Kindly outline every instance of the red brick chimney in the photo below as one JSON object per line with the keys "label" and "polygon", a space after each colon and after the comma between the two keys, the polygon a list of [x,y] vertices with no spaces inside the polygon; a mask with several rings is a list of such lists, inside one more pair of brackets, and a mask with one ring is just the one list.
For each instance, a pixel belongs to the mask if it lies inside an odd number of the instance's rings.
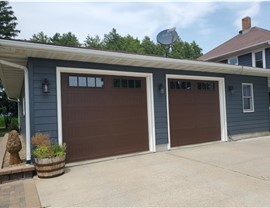
{"label": "red brick chimney", "polygon": [[243,18],[242,21],[242,32],[246,30],[249,30],[251,27],[251,18],[247,16],[248,17]]}

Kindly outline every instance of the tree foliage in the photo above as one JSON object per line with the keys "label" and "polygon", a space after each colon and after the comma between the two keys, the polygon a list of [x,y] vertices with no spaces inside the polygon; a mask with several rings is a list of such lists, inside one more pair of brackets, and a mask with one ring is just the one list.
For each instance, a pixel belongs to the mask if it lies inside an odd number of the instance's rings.
{"label": "tree foliage", "polygon": [[[138,38],[135,38],[130,35],[122,36],[113,27],[112,31],[107,34],[104,34],[104,38],[102,40],[98,35],[92,36],[88,35],[85,40],[83,46],[88,48],[127,52],[139,54],[163,56],[167,55],[171,58],[184,59],[196,59],[202,55],[202,50],[195,41],[191,43],[186,42],[179,39],[172,44],[171,50],[168,50],[168,46],[166,46],[156,43],[147,36],[145,36],[141,42]],[[56,33],[53,37],[49,37],[42,32],[32,35],[31,41],[54,44],[58,45],[73,46],[81,46],[76,36],[70,32],[62,35],[60,33]]]}
{"label": "tree foliage", "polygon": [[43,33],[45,32],[40,32],[38,33],[33,35],[30,41],[44,43],[48,43],[58,45],[70,46],[79,47],[80,45],[78,38],[73,34],[71,32],[60,34],[61,33],[56,33],[51,37],[48,36]]}
{"label": "tree foliage", "polygon": [[16,29],[17,23],[17,18],[14,16],[14,12],[12,11],[12,7],[8,5],[10,3],[7,1],[0,1],[0,38],[4,38],[8,39],[9,38],[16,37],[20,31]]}
{"label": "tree foliage", "polygon": [[131,52],[134,53],[149,55],[165,56],[167,52],[168,57],[172,58],[183,59],[196,59],[202,55],[202,50],[194,40],[191,44],[180,39],[176,41],[172,44],[172,49],[168,52],[168,46],[160,45],[162,44],[155,43],[146,35],[141,42],[138,38],[135,38],[130,35],[124,36],[124,37],[117,33],[116,29],[114,27],[111,32],[105,35],[102,41],[99,36],[90,37],[92,36],[88,35],[84,43],[84,46],[89,48],[104,49],[115,51]]}
{"label": "tree foliage", "polygon": [[0,81],[0,115],[4,117],[5,124],[6,128],[9,128],[11,124],[11,120],[13,116],[18,116],[18,112],[17,103],[13,101],[8,100],[8,98],[3,87],[1,80]]}

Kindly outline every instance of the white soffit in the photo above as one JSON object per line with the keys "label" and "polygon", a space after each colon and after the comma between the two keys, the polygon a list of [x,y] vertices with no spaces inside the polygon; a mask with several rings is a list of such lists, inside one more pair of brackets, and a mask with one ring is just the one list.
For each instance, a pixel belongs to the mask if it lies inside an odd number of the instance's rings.
{"label": "white soffit", "polygon": [[[238,66],[218,63],[214,63],[199,61],[195,61],[152,56],[133,54],[106,51],[83,48],[68,47],[22,41],[0,39],[0,60],[2,60],[17,64],[26,67],[28,58],[30,57],[37,58],[55,59],[73,61],[89,62],[98,63],[140,67],[146,67],[160,69],[185,70],[190,71],[195,71],[228,74],[238,74],[255,76],[270,77],[270,70],[266,69]],[[16,87],[22,86],[23,80],[23,76],[17,76],[20,70],[17,69],[1,65],[0,70],[0,77],[3,81],[7,90],[13,91]],[[10,97],[17,97],[19,92],[10,93]],[[13,75],[13,82],[15,81],[17,85],[10,83]]]}

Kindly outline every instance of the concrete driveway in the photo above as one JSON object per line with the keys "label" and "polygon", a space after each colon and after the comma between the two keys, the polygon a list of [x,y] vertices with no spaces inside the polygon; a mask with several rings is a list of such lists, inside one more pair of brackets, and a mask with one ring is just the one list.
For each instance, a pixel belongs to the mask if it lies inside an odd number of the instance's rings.
{"label": "concrete driveway", "polygon": [[132,206],[141,207],[172,207],[191,206],[199,207],[203,206],[220,207],[233,207],[237,206],[244,207],[258,207],[262,206],[266,207],[270,207],[270,137],[261,137],[261,138],[242,140],[237,142],[215,143],[197,146],[175,149],[170,151],[154,153],[88,164],[67,168],[66,173],[62,176],[52,179],[41,179],[35,178],[35,182],[37,187],[41,202],[43,207],[92,207],[128,207]]}

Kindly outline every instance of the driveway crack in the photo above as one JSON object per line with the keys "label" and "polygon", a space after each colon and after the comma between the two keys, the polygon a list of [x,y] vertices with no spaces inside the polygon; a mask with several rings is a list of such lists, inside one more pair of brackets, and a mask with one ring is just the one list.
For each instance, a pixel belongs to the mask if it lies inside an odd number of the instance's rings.
{"label": "driveway crack", "polygon": [[167,154],[168,154],[175,157],[181,158],[187,160],[205,165],[214,167],[220,169],[230,172],[231,172],[242,175],[248,177],[263,181],[268,182],[266,183],[270,183],[270,180],[269,179],[262,176],[260,177],[248,174],[249,173],[246,173],[236,170],[228,168],[215,164],[199,160],[183,156],[179,155],[178,155],[171,153],[168,152]]}

